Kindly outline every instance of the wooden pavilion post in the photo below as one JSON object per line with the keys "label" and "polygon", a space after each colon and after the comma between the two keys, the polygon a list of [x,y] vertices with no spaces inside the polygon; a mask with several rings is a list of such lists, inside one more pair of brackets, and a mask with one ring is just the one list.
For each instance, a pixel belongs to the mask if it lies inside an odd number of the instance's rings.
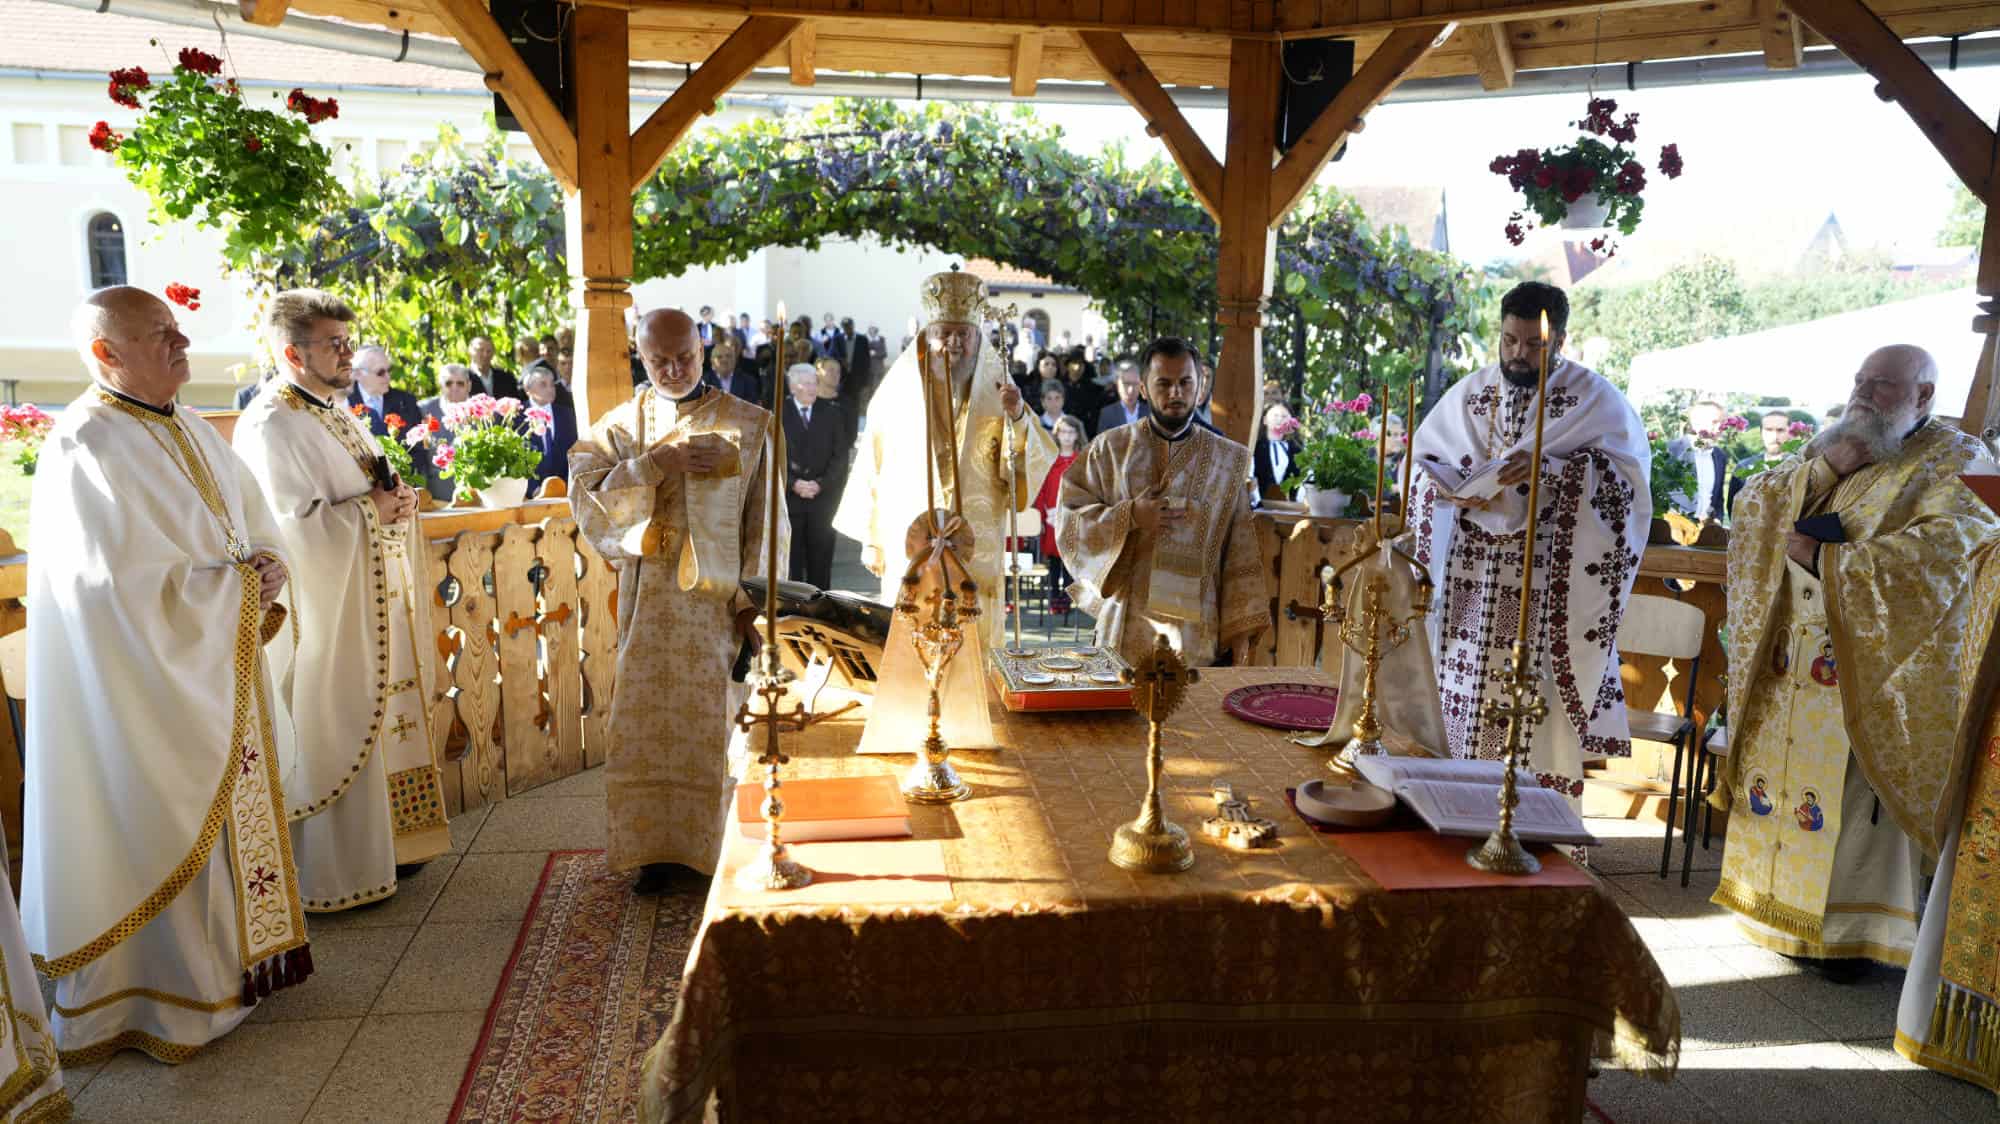
{"label": "wooden pavilion post", "polygon": [[578,374],[573,380],[579,428],[586,428],[631,394],[626,311],[632,307],[633,244],[628,11],[622,8],[579,5],[573,14],[575,96],[571,123],[577,142],[577,189],[565,196],[567,255],[574,287]]}
{"label": "wooden pavilion post", "polygon": [[1232,41],[1228,112],[1228,132],[1223,169],[1219,229],[1218,320],[1224,331],[1214,379],[1213,410],[1216,426],[1231,439],[1248,444],[1254,442],[1262,380],[1262,325],[1273,270],[1276,239],[1270,217],[1280,83],[1280,45],[1273,40],[1239,38]]}

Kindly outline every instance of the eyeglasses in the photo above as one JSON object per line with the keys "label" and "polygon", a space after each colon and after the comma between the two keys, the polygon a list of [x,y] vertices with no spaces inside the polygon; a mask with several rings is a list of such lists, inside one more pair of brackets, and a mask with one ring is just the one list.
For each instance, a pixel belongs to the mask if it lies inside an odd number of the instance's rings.
{"label": "eyeglasses", "polygon": [[321,339],[309,339],[302,341],[308,345],[316,345],[323,344],[330,350],[339,354],[354,354],[356,346],[351,336],[334,336]]}

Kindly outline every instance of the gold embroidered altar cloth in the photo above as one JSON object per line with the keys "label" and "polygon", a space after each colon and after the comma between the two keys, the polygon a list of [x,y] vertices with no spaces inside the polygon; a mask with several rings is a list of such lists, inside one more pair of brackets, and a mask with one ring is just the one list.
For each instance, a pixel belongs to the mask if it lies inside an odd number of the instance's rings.
{"label": "gold embroidered altar cloth", "polygon": [[[1590,1047],[1665,1078],[1679,1053],[1679,1010],[1660,969],[1603,886],[1384,892],[1326,835],[1313,834],[1283,805],[1283,789],[1324,773],[1320,754],[1225,714],[1221,697],[1239,685],[1324,677],[1293,669],[1206,669],[1164,731],[1163,797],[1169,816],[1196,836],[1196,867],[1180,876],[1126,873],[1105,858],[1112,829],[1134,817],[1145,789],[1145,724],[1133,713],[995,714],[1000,752],[953,755],[975,794],[957,805],[910,807],[916,837],[941,840],[952,893],[950,902],[741,907],[718,877],[672,1021],[645,1061],[642,1120],[700,1120],[712,1093],[720,1120],[1227,1119],[1249,1107],[1260,1120],[1347,1119],[1578,1120]],[[894,772],[901,760],[854,756],[862,711],[787,738],[791,778]],[[1227,780],[1280,830],[1276,849],[1232,853],[1201,836],[1214,780]]]}

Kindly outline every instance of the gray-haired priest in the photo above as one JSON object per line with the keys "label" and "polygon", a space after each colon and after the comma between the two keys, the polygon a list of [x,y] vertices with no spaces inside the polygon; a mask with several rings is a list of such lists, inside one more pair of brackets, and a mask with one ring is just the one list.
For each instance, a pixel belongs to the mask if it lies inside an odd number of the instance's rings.
{"label": "gray-haired priest", "polygon": [[[643,868],[637,889],[649,893],[695,885],[718,865],[732,785],[726,752],[738,690],[731,687],[732,664],[757,615],[740,582],[766,574],[773,417],[768,411],[702,382],[703,350],[695,322],[679,310],[655,310],[639,320],[636,345],[650,382],[635,396],[594,422],[570,455],[570,499],[580,535],[618,572],[618,689],[611,704],[607,761],[607,864],[614,872]],[[777,510],[778,574],[785,574],[790,533],[782,504]]]}
{"label": "gray-haired priest", "polygon": [[[23,917],[35,966],[56,981],[54,1037],[66,1065],[89,1064],[128,1047],[177,1064],[241,1023],[260,996],[303,980],[312,970],[285,820],[278,756],[292,736],[276,710],[264,645],[288,625],[276,598],[285,578],[277,532],[256,483],[216,430],[174,402],[188,376],[187,341],[166,303],[140,289],[118,287],[93,293],[75,312],[72,331],[94,384],[62,412],[41,453],[32,499],[29,593]],[[12,1014],[5,1031],[12,1058],[39,1055],[45,1044],[35,983],[22,980],[16,950],[1,934]],[[46,1076],[30,1086],[46,1096]]]}
{"label": "gray-haired priest", "polygon": [[1096,618],[1096,641],[1136,666],[1164,634],[1191,665],[1210,665],[1227,652],[1238,666],[1247,665],[1254,641],[1270,627],[1269,586],[1252,523],[1249,449],[1193,421],[1199,390],[1198,360],[1187,341],[1169,336],[1155,341],[1141,358],[1152,412],[1140,421],[1103,432],[1068,469],[1061,482],[1056,519],[1058,551],[1077,579],[1070,587],[1078,605]]}
{"label": "gray-haired priest", "polygon": [[338,912],[388,897],[396,891],[399,864],[418,864],[450,849],[430,722],[430,695],[436,646],[429,615],[430,593],[419,581],[422,548],[414,492],[408,482],[391,481],[378,443],[345,402],[354,380],[352,312],[330,293],[296,289],[275,295],[266,311],[266,341],[281,370],[276,387],[258,396],[237,423],[233,441],[270,502],[293,571],[289,595],[297,623],[272,648],[298,736],[284,779],[305,907],[311,912]]}

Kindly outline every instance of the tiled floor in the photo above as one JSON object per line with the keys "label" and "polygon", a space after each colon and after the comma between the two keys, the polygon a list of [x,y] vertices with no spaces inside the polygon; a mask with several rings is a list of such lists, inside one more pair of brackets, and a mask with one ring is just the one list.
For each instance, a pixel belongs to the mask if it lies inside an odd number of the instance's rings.
{"label": "tiled floor", "polygon": [[[66,1075],[82,1121],[276,1124],[301,1121],[433,1124],[445,1119],[549,850],[602,846],[604,829],[601,769],[559,782],[453,823],[455,852],[436,861],[380,907],[318,919],[313,925],[317,974],[308,985],[274,996],[242,1027],[184,1066],[170,1069],[132,1053]],[[1736,938],[1734,927],[1706,900],[1718,877],[1720,849],[1701,854],[1689,889],[1657,878],[1659,835],[1639,824],[1594,819],[1591,827],[1608,841],[1591,858],[1675,985],[1683,1013],[1684,1051],[1679,1079],[1665,1086],[1610,1069],[1591,1083],[1590,1096],[1616,1124],[1779,1121],[1833,1113],[1844,1123],[2000,1120],[1993,1096],[1903,1062],[1889,1046],[1901,973],[1882,970],[1849,987],[1833,985]]]}

